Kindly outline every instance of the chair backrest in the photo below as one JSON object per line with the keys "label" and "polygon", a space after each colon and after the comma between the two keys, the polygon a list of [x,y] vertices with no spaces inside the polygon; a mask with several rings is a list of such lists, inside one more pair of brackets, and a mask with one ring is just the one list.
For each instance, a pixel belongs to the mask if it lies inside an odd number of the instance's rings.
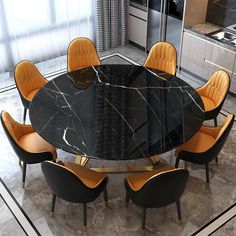
{"label": "chair backrest", "polygon": [[19,140],[26,132],[29,128],[31,132],[35,130],[31,126],[27,125],[23,125],[15,121],[8,112],[2,110],[1,115],[1,121],[3,128],[10,143],[13,149],[19,158],[19,159],[28,164],[31,164],[41,162],[41,161],[53,159],[53,155],[49,152],[36,153],[32,153],[28,152],[22,148],[19,142]]}
{"label": "chair backrest", "polygon": [[101,183],[100,185],[95,188],[92,189],[86,186],[75,173],[64,166],[50,161],[46,161],[41,163],[41,165],[43,173],[48,184],[52,192],[59,197],[67,201],[77,203],[87,203],[95,200],[97,197],[101,192],[104,187],[104,186],[106,179],[103,180],[104,184]]}
{"label": "chair backrest", "polygon": [[90,39],[83,37],[79,38],[77,38],[71,41],[68,48],[67,63],[67,67],[68,71],[71,71],[90,66],[99,65],[101,64],[94,44]]}
{"label": "chair backrest", "polygon": [[226,141],[228,136],[229,136],[231,130],[234,123],[234,114],[229,114],[222,124],[217,127],[213,128],[217,130],[216,137],[216,142],[215,143],[205,154],[208,161],[212,161],[214,159],[218,156]]}
{"label": "chair backrest", "polygon": [[10,137],[11,141],[10,139],[11,143],[13,141],[15,145],[18,145],[19,147],[19,140],[22,136],[21,124],[15,121],[8,112],[4,111],[2,111],[1,114],[1,122],[5,132],[9,140]]}
{"label": "chair backrest", "polygon": [[186,184],[188,179],[189,173],[186,169],[174,169],[159,173],[155,175],[148,179],[141,189],[134,193],[132,197],[131,197],[135,204],[140,206],[149,208],[158,207],[164,206],[179,200],[185,189]]}
{"label": "chair backrest", "polygon": [[177,53],[175,47],[171,44],[167,42],[158,42],[152,47],[144,64],[145,67],[148,67],[163,71],[170,74],[175,75],[176,71],[177,59]]}
{"label": "chair backrest", "polygon": [[47,81],[42,75],[37,68],[32,62],[25,60],[18,63],[15,68],[14,75],[16,85],[19,92],[21,96],[22,96],[26,99],[27,99],[26,96],[32,91],[40,88],[44,85],[45,85]]}
{"label": "chair backrest", "polygon": [[185,160],[198,164],[205,164],[210,162],[216,158],[219,154],[231,130],[234,123],[234,115],[230,114],[225,120],[222,124],[217,127],[213,127],[209,128],[208,129],[207,133],[215,138],[215,142],[206,151],[199,153],[195,153],[182,150],[178,153],[179,158]]}
{"label": "chair backrest", "polygon": [[200,95],[206,97],[210,98],[216,105],[217,106],[223,105],[224,100],[229,90],[230,84],[230,78],[227,72],[221,69],[213,73],[209,80],[208,81],[200,90]]}

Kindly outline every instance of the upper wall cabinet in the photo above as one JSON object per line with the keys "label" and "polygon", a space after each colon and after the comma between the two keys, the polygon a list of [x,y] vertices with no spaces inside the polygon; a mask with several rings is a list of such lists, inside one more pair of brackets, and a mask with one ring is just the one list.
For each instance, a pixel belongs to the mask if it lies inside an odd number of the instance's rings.
{"label": "upper wall cabinet", "polygon": [[207,14],[206,18],[207,22],[208,22],[224,27],[231,25],[236,23],[236,15],[235,10],[236,12],[236,7],[235,0],[208,0]]}

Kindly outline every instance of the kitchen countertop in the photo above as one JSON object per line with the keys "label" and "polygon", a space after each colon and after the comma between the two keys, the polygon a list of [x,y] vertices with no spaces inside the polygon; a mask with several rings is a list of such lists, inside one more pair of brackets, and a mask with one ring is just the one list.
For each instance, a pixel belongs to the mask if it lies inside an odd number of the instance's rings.
{"label": "kitchen countertop", "polygon": [[184,28],[184,31],[199,37],[215,44],[230,50],[236,52],[236,46],[233,46],[223,42],[221,42],[208,36],[208,34],[222,29],[221,27],[211,24],[207,23],[205,24],[199,24],[188,28]]}

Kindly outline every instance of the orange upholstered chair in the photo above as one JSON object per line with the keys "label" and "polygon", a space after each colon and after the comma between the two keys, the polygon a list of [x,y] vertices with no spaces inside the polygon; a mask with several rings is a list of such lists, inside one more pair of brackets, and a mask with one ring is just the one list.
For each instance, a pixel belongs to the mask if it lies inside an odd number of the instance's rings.
{"label": "orange upholstered chair", "polygon": [[99,65],[101,64],[94,43],[89,39],[84,37],[80,37],[75,39],[71,41],[68,48],[67,67],[68,71],[71,71],[90,66]]}
{"label": "orange upholstered chair", "polygon": [[209,182],[209,162],[215,159],[218,162],[218,156],[229,134],[234,122],[234,114],[230,114],[220,126],[214,127],[202,126],[198,132],[189,140],[185,143],[176,149],[175,154],[177,158],[175,166],[178,167],[180,159],[181,160],[197,164],[205,165],[206,175],[206,181]]}
{"label": "orange upholstered chair", "polygon": [[176,71],[177,59],[177,53],[175,47],[171,44],[167,42],[158,42],[152,47],[144,64],[145,67],[148,67],[163,71],[170,74],[175,75]]}
{"label": "orange upholstered chair", "polygon": [[197,89],[197,91],[201,97],[202,100],[204,104],[205,112],[205,120],[207,120],[214,119],[215,125],[216,127],[217,125],[217,117],[222,107],[230,86],[230,78],[227,72],[223,70],[219,70],[215,72],[214,72],[206,84],[201,87]]}
{"label": "orange upholstered chair", "polygon": [[2,110],[1,117],[1,121],[3,128],[10,143],[13,149],[18,156],[19,160],[23,162],[22,178],[23,188],[25,183],[26,170],[27,164],[32,164],[39,163],[45,160],[56,160],[57,156],[55,147],[48,143],[42,138],[37,133],[32,126],[28,125],[21,124],[17,122],[12,118],[8,112]]}
{"label": "orange upholstered chair", "polygon": [[29,107],[32,99],[38,90],[48,82],[42,75],[37,68],[32,62],[25,60],[18,63],[15,68],[14,75],[16,86],[19,92],[24,108],[23,123],[25,123],[26,116],[27,110]]}

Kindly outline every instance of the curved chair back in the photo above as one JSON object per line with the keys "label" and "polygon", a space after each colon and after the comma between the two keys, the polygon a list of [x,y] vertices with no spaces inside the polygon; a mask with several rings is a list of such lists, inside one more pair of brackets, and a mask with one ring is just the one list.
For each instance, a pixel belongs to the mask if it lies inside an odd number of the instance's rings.
{"label": "curved chair back", "polygon": [[96,65],[100,65],[101,63],[94,44],[90,39],[83,37],[79,38],[77,38],[71,41],[68,48],[67,63],[67,67],[68,71],[71,71],[79,69],[83,67],[93,66]]}
{"label": "curved chair back", "polygon": [[25,129],[30,129],[33,131],[35,130],[30,126],[23,125],[17,122],[12,118],[8,112],[2,110],[1,115],[1,121],[3,128],[10,143],[13,149],[21,161],[28,164],[32,164],[41,162],[45,160],[51,160],[53,159],[53,155],[49,152],[36,153],[32,153],[28,152],[22,148],[19,142],[20,138],[24,135]]}
{"label": "curved chair back", "polygon": [[179,152],[178,157],[180,159],[192,162],[196,164],[204,164],[208,163],[217,158],[232,128],[234,121],[234,115],[230,114],[225,120],[222,124],[217,127],[211,127],[212,133],[211,135],[215,138],[215,142],[212,147],[211,147],[207,150],[205,152],[199,153],[195,153],[183,150]]}
{"label": "curved chair back", "polygon": [[[221,69],[213,73],[208,82],[201,87],[197,89],[197,92],[201,95],[199,96],[205,97],[211,100],[215,105],[215,107],[205,113],[205,120],[216,119],[216,118],[220,111],[222,107],[230,87],[230,78],[227,72]],[[215,120],[215,124],[217,127],[217,123]]]}
{"label": "curved chair back", "polygon": [[[219,129],[217,135],[215,145],[212,147],[212,151],[211,148],[209,151],[213,153],[213,155],[211,155],[217,157],[223,147],[229,135],[231,130],[234,123],[234,118],[236,117],[232,114],[230,114],[225,120],[222,125],[221,125],[217,128]],[[212,158],[210,159],[214,160]],[[215,155],[214,153],[215,151]],[[209,154],[210,156],[210,153]]]}
{"label": "curved chair back", "polygon": [[103,190],[107,182],[106,178],[95,188],[90,188],[85,185],[75,173],[64,166],[54,163],[50,161],[42,162],[41,167],[47,183],[54,194],[59,197],[67,201],[75,203],[86,203],[94,201]]}
{"label": "curved chair back", "polygon": [[133,191],[129,191],[128,183],[125,180],[125,185],[130,197],[136,205],[147,208],[152,208],[164,206],[179,200],[185,189],[189,173],[186,169],[174,169],[159,173],[153,176],[149,179],[146,182],[142,187],[142,188],[135,192]]}
{"label": "curved chair back", "polygon": [[25,107],[29,108],[30,101],[31,101],[35,93],[30,93],[40,88],[44,85],[45,85],[47,81],[42,75],[37,68],[32,62],[25,60],[18,63],[15,68],[14,74],[15,82],[21,98],[22,102]]}
{"label": "curved chair back", "polygon": [[177,59],[177,53],[175,47],[171,44],[167,42],[158,42],[152,47],[144,64],[145,67],[148,67],[163,71],[170,74],[175,75],[176,71]]}
{"label": "curved chair back", "polygon": [[[236,117],[232,114],[230,114],[221,125],[215,128],[216,130],[215,135],[216,133],[216,140],[214,145],[208,150],[204,153],[203,154],[204,159],[208,162],[212,161],[213,159],[217,158],[227,139],[234,123],[234,117]],[[199,164],[201,164],[200,162]]]}
{"label": "curved chair back", "polygon": [[202,95],[209,98],[218,106],[223,103],[224,100],[229,90],[230,84],[230,78],[227,72],[223,70],[219,70],[215,72],[214,72],[208,81],[203,87],[201,95]]}

